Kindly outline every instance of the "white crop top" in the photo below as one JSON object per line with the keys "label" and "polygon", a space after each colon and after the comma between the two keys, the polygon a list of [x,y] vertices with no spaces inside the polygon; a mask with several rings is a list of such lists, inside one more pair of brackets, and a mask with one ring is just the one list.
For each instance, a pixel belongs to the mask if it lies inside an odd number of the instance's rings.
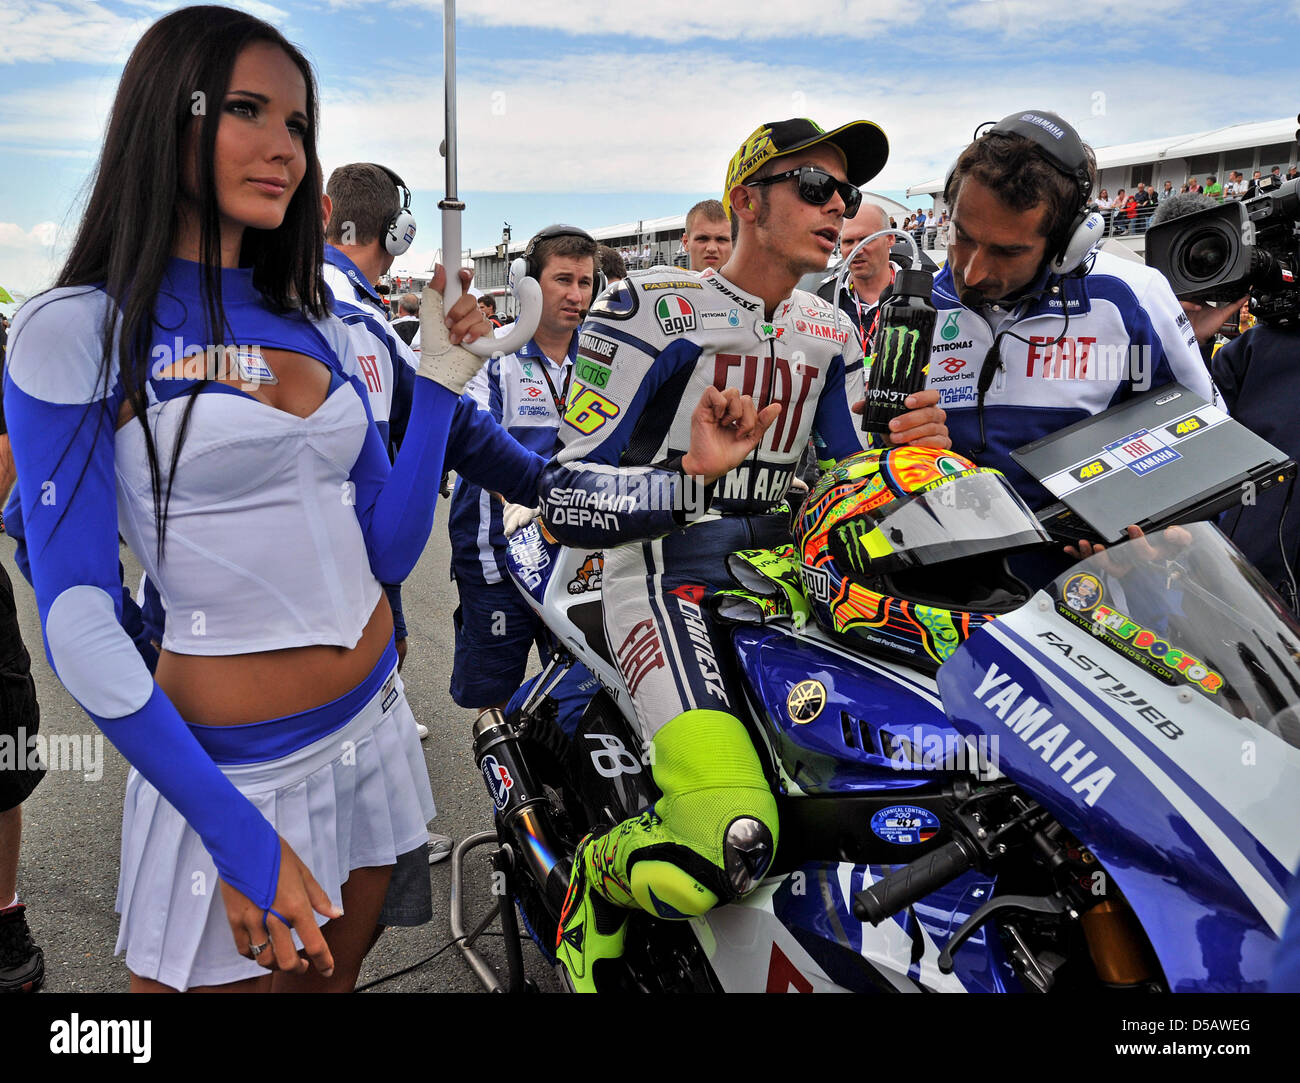
{"label": "white crop top", "polygon": [[[252,285],[249,271],[222,271],[223,307],[231,328],[228,344],[294,351],[316,357],[331,370],[331,388],[323,404],[306,419],[276,409],[226,385],[210,384],[196,394],[169,498],[161,561],[144,433],[133,417],[113,437],[119,531],[159,590],[167,615],[162,647],[184,655],[230,655],[317,644],[355,646],[382,592],[369,561],[352,478],[372,427],[345,328],[334,316],[320,321],[272,312]],[[31,397],[53,404],[89,404],[88,423],[94,425],[103,399],[114,425],[123,397],[115,358],[106,389],[96,377],[106,313],[117,309],[102,291],[83,287],[52,290],[31,304],[46,303],[58,319],[41,319],[39,310],[26,319],[24,356],[44,361],[9,373],[15,385]],[[172,350],[206,346],[202,306],[192,302],[197,265],[176,261],[159,298],[156,340]],[[164,486],[191,382],[153,376],[148,383],[148,415]]]}

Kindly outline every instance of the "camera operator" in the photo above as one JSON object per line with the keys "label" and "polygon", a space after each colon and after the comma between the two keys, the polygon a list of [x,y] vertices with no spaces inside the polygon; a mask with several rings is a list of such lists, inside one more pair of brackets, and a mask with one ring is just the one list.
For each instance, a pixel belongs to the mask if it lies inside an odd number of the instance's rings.
{"label": "camera operator", "polygon": [[[1231,416],[1294,460],[1300,457],[1300,288],[1285,285],[1285,276],[1267,277],[1253,268],[1269,263],[1294,271],[1300,256],[1292,230],[1300,205],[1296,181],[1276,188],[1265,181],[1257,196],[1271,196],[1272,203],[1249,212],[1240,205],[1219,207],[1208,197],[1181,195],[1161,206],[1152,228],[1187,215],[1198,215],[1198,222],[1248,214],[1253,226],[1254,245],[1242,241],[1240,254],[1227,247],[1223,251],[1220,296],[1248,284],[1250,293],[1217,309],[1183,300],[1202,348],[1209,351],[1214,334],[1251,298],[1258,324],[1213,352],[1210,371]],[[1264,577],[1295,608],[1292,579],[1300,545],[1300,515],[1286,514],[1292,487],[1278,486],[1263,492],[1246,491],[1241,508],[1226,514],[1220,525]],[[1205,228],[1188,222],[1148,249],[1150,262],[1168,274],[1176,290],[1187,294],[1176,268],[1181,259],[1174,253],[1191,248],[1192,229]],[[1224,219],[1229,234],[1241,237],[1240,223]],[[1239,267],[1252,267],[1244,276],[1233,273]]]}

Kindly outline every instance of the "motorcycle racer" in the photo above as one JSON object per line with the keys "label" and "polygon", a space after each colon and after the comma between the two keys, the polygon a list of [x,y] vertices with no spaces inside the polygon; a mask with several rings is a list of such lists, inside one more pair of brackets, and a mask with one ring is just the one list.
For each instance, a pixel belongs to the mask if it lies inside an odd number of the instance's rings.
{"label": "motorcycle racer", "polygon": [[[861,204],[858,188],[884,165],[888,143],[877,125],[860,120],[827,133],[807,119],[762,124],[743,144],[727,168],[724,207],[739,227],[736,248],[724,268],[699,274],[663,268],[633,274],[594,304],[580,337],[574,384],[561,430],[562,449],[544,472],[540,492],[544,523],[564,543],[604,550],[604,629],[649,747],[653,777],[663,795],[652,809],[579,846],[556,949],[575,990],[601,988],[603,963],[621,955],[626,915],[619,909],[637,907],[664,918],[689,918],[748,892],[769,868],[779,836],[774,799],[738,712],[704,597],[729,584],[722,560],[734,549],[771,547],[789,539],[780,516],[765,514],[783,500],[813,429],[832,459],[860,451],[866,445],[851,414],[865,387],[861,346],[848,323],[822,299],[794,288],[801,275],[823,268],[838,239],[841,222]],[[909,397],[909,412],[893,422],[892,442],[950,446],[936,390]]]}

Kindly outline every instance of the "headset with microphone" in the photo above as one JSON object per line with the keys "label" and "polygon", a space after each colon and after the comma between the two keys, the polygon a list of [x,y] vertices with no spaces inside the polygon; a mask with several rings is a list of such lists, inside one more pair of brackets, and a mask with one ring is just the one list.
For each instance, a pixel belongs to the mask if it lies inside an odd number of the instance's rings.
{"label": "headset with microphone", "polygon": [[[1019,135],[1033,143],[1041,159],[1074,182],[1078,195],[1078,202],[1074,213],[1065,227],[1049,237],[1045,265],[1052,275],[1060,277],[1086,274],[1086,262],[1104,237],[1104,217],[1088,208],[1093,186],[1092,161],[1075,129],[1055,113],[1031,110],[1007,116],[975,135],[978,140]],[[977,381],[977,410],[981,443],[975,450],[976,455],[987,448],[983,403],[997,371],[1003,367],[1000,350],[1001,339],[1007,336],[1022,342],[1029,341],[1008,328],[995,334],[993,343],[983,359]],[[945,203],[952,207],[952,185],[956,166],[956,162],[946,176],[943,192]],[[1048,346],[1061,342],[1068,331],[1070,316],[1069,304],[1063,304],[1064,322],[1061,332]],[[1055,288],[1050,281],[1036,296]]]}
{"label": "headset with microphone", "polygon": [[[537,247],[543,241],[559,237],[569,236],[578,237],[597,244],[591,235],[578,227],[562,224],[556,224],[543,228],[529,240],[521,256],[516,258],[510,266],[509,275],[511,280],[518,281],[526,277],[539,281],[543,269],[537,257]],[[607,280],[600,266],[598,251],[593,257],[593,291],[586,307],[588,309],[606,288]]]}
{"label": "headset with microphone", "polygon": [[416,233],[416,221],[410,209],[411,192],[400,177],[392,170],[377,163],[369,163],[386,175],[393,183],[399,196],[400,206],[389,218],[382,228],[381,233],[386,251],[394,257],[402,256],[407,252],[414,240]]}

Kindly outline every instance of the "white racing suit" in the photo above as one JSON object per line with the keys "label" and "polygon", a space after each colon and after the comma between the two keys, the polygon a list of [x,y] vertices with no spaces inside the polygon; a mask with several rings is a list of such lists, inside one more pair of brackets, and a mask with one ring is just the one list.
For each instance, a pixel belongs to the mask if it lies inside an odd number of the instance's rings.
{"label": "white racing suit", "polygon": [[[581,331],[573,384],[560,434],[562,448],[544,470],[539,495],[547,528],[565,544],[604,550],[605,631],[651,751],[654,779],[664,795],[652,809],[591,843],[577,862],[559,948],[576,986],[591,978],[578,956],[596,938],[582,935],[580,905],[591,884],[603,899],[670,917],[691,916],[748,891],[769,866],[777,839],[775,802],[735,707],[726,638],[718,634],[704,598],[727,583],[723,558],[734,549],[777,544],[784,524],[765,512],[782,502],[813,429],[833,459],[867,447],[849,404],[863,398],[862,348],[847,319],[815,295],[797,290],[767,318],[762,301],[715,273],[656,268],[630,276],[598,299]],[[708,386],[752,395],[756,408],[779,402],[783,410],[746,462],[707,488],[679,470],[690,444],[691,413]]]}

